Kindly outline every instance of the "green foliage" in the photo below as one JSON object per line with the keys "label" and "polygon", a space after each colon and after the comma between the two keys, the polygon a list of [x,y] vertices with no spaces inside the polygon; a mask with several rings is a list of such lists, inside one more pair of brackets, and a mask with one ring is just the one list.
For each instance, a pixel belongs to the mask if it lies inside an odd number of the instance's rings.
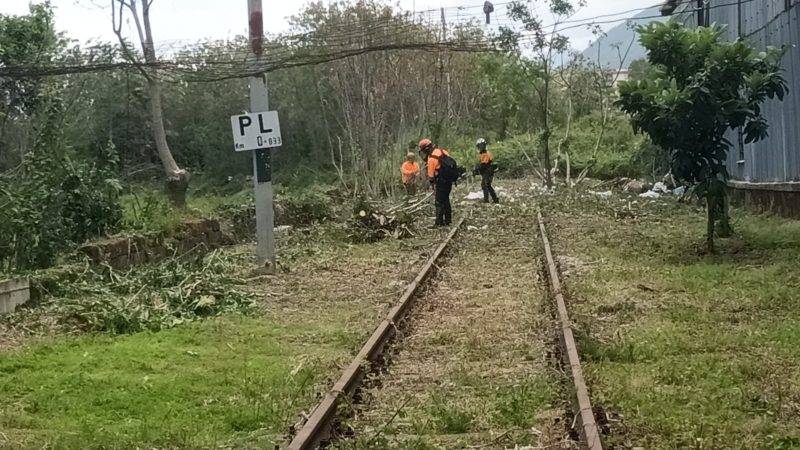
{"label": "green foliage", "polygon": [[653,68],[647,79],[620,83],[620,99],[617,104],[630,115],[635,130],[648,134],[654,143],[670,153],[673,173],[681,181],[699,184],[696,193],[708,200],[708,246],[712,250],[715,221],[720,220],[722,235],[729,234],[725,182],[728,176],[725,162],[732,143],[725,138],[726,131],[740,128],[748,144],[767,137],[768,125],[761,113],[761,104],[768,99],[782,100],[787,91],[786,83],[781,74],[780,62],[783,52],[773,48],[759,53],[745,41],[725,42],[721,41],[722,29],[714,27],[691,30],[674,21],[666,24],[657,22],[638,28],[643,46],[648,50],[648,59]]}
{"label": "green foliage", "polygon": [[[493,154],[495,163],[498,168],[498,174],[504,177],[522,177],[533,173],[534,168],[538,167],[538,163],[535,158],[538,156],[539,140],[536,135],[526,134],[521,134],[512,138],[498,142],[495,144],[489,143],[489,149]],[[474,151],[471,160],[476,162],[477,158],[477,151]]]}
{"label": "green foliage", "polygon": [[637,81],[649,79],[654,76],[655,73],[652,64],[646,59],[638,59],[631,62],[629,66],[629,80]]}
{"label": "green foliage", "polygon": [[474,413],[460,406],[455,404],[451,398],[441,393],[436,393],[431,400],[432,404],[430,413],[436,422],[437,429],[443,434],[462,434],[469,431],[475,418]]}
{"label": "green foliage", "polygon": [[[8,271],[46,267],[54,262],[59,253],[91,237],[101,235],[116,228],[122,217],[118,196],[121,189],[120,183],[114,178],[113,167],[116,161],[116,153],[113,145],[109,144],[104,153],[102,164],[77,160],[64,149],[59,149],[60,136],[48,127],[40,133],[39,145],[35,153],[29,153],[15,171],[0,175],[0,268]],[[53,107],[54,114],[61,114],[56,100]]]}
{"label": "green foliage", "polygon": [[[716,255],[707,254],[698,248],[696,234],[704,228],[703,210],[666,199],[641,202],[633,209],[634,219],[618,215],[628,200],[614,199],[599,202],[595,195],[548,196],[548,215],[554,222],[552,238],[561,244],[559,252],[575,260],[570,277],[570,292],[581,301],[570,305],[586,373],[591,374],[592,398],[624,417],[623,423],[613,424],[606,445],[651,448],[696,448],[701,441],[704,448],[791,448],[800,432],[800,412],[791,399],[800,397],[800,384],[785,381],[799,379],[800,367],[795,363],[800,355],[800,273],[795,269],[800,258],[800,221],[737,210],[737,237],[719,243]],[[603,264],[591,265],[602,258]]]}
{"label": "green foliage", "polygon": [[[90,334],[77,337],[46,338],[25,350],[5,352],[0,360],[0,390],[5,394],[0,401],[0,426],[3,430],[3,446],[7,448],[110,449],[115,448],[274,448],[294,417],[295,411],[313,405],[316,385],[323,382],[338,358],[345,359],[350,348],[345,344],[332,345],[340,329],[289,325],[271,318],[228,315],[154,333],[146,332],[129,335]],[[306,342],[311,331],[327,339],[324,345],[315,346],[314,355],[309,357]]]}
{"label": "green foliage", "polygon": [[[30,14],[22,16],[15,16],[0,14],[0,67],[22,66],[34,63],[47,62],[63,43],[55,32],[52,6],[48,3],[30,4]],[[4,121],[9,118],[32,113],[38,105],[41,80],[27,78],[4,77],[0,79],[0,117]]]}
{"label": "green foliage", "polygon": [[181,215],[177,213],[162,192],[151,189],[145,189],[140,192],[134,192],[122,197],[121,202],[124,211],[122,224],[123,230],[138,231],[168,231],[173,229],[181,222]]}
{"label": "green foliage", "polygon": [[773,49],[759,53],[743,41],[731,43],[721,42],[721,28],[702,28],[692,31],[674,22],[664,24],[656,22],[648,26],[639,28],[642,42],[649,52],[649,60],[655,68],[649,79],[620,83],[621,98],[618,103],[631,117],[634,128],[651,136],[653,142],[672,153],[674,174],[687,182],[702,182],[719,176],[726,177],[725,160],[731,144],[723,137],[726,131],[742,127],[747,143],[766,138],[768,126],[761,114],[761,104],[768,99],[782,99],[788,90],[780,69],[781,50]]}
{"label": "green foliage", "polygon": [[51,328],[53,319],[57,327],[68,332],[104,332],[124,334],[148,330],[157,331],[204,317],[232,311],[246,311],[252,304],[253,296],[237,288],[246,282],[228,274],[236,261],[218,252],[213,252],[201,259],[186,261],[171,259],[159,264],[141,266],[122,273],[110,269],[91,270],[81,267],[54,269],[36,274],[32,277],[36,290],[42,293],[43,297],[35,308],[21,311],[9,317],[9,324],[25,324],[28,329],[37,325]]}
{"label": "green foliage", "polygon": [[[606,121],[606,128],[595,155],[595,149],[602,125],[602,119],[598,113],[579,118],[571,124],[570,139],[566,142],[562,142],[562,152],[569,154],[571,169],[574,175],[583,170],[588,168],[588,176],[601,179],[609,179],[619,177],[627,177],[636,178],[650,172],[651,156],[647,153],[653,148],[646,137],[636,135],[625,116],[611,113]],[[558,169],[563,173],[567,167],[563,158]],[[557,128],[554,132],[555,136],[563,135],[563,129]]]}
{"label": "green foliage", "polygon": [[325,186],[313,185],[305,188],[289,190],[290,189],[280,189],[276,197],[276,202],[280,206],[285,222],[294,225],[308,225],[334,218],[334,210],[332,205],[331,188]]}

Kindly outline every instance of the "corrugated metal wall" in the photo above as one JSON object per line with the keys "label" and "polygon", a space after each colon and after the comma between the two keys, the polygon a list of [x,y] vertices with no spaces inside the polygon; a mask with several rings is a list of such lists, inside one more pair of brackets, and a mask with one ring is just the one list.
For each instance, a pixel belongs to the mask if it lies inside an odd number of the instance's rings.
{"label": "corrugated metal wall", "polygon": [[[741,145],[738,132],[731,132],[728,137],[735,145],[728,158],[728,170],[733,179],[751,182],[777,182],[800,181],[800,0],[789,0],[790,7],[787,11],[787,0],[710,0],[709,16],[710,22],[726,26],[726,35],[731,41],[742,35],[758,48],[787,45],[792,46],[783,58],[784,75],[789,85],[790,92],[783,102],[770,101],[764,105],[763,112],[770,126],[769,137],[757,143]],[[696,11],[692,16],[684,12],[681,22],[697,25]]]}

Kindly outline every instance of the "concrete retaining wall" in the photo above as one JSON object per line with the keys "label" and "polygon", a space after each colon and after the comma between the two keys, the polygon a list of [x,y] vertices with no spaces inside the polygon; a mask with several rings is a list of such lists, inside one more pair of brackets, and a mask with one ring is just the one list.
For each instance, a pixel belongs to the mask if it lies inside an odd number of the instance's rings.
{"label": "concrete retaining wall", "polygon": [[734,204],[741,205],[760,212],[770,212],[784,217],[800,219],[800,183],[750,183],[731,181],[729,183],[731,199]]}
{"label": "concrete retaining wall", "polygon": [[26,303],[30,298],[30,287],[28,279],[15,279],[17,280],[0,281],[0,314],[13,312],[17,306]]}

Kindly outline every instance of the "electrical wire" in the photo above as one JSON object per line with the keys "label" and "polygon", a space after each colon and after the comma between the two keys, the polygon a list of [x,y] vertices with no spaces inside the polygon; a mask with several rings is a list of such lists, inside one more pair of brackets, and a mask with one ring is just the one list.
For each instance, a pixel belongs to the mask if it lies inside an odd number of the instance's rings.
{"label": "electrical wire", "polygon": [[[204,82],[242,78],[282,69],[320,64],[374,52],[403,51],[446,52],[490,52],[499,50],[492,44],[492,37],[476,24],[476,17],[461,17],[460,11],[483,6],[475,5],[432,9],[415,13],[385,9],[386,13],[377,18],[355,18],[342,23],[314,28],[301,23],[295,24],[301,32],[272,36],[264,41],[264,57],[255,60],[251,55],[245,38],[239,37],[233,40],[207,41],[186,46],[169,45],[166,51],[170,55],[153,63],[132,62],[121,59],[97,63],[91,53],[86,61],[66,61],[28,66],[0,66],[0,77],[31,78],[123,70],[146,70],[168,82]],[[650,9],[657,5],[579,19],[570,19],[541,26],[534,30],[512,31],[520,45],[531,44],[576,28],[598,26],[626,21],[633,22],[663,17],[658,15],[600,20]],[[426,20],[418,17],[422,13],[440,13],[445,10],[445,25],[450,17],[449,31],[444,35],[440,16]],[[742,0],[706,7],[714,9],[749,3],[757,0]],[[506,18],[496,20],[495,25],[516,22]],[[682,0],[679,5],[690,5],[695,0]],[[508,5],[516,2],[504,2],[495,6]],[[456,21],[452,20],[453,11],[456,11]],[[219,46],[209,48],[209,43]]]}

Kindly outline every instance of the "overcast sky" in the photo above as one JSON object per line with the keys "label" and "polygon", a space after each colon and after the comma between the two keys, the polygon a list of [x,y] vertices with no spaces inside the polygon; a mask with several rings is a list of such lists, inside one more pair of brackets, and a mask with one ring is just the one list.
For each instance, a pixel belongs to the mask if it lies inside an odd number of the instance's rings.
{"label": "overcast sky", "polygon": [[[152,12],[153,32],[159,47],[178,45],[204,39],[222,39],[240,34],[246,34],[247,28],[246,0],[155,0]],[[50,0],[56,11],[56,27],[78,41],[99,40],[115,40],[111,25],[110,0]],[[399,4],[402,9],[419,11],[447,7],[448,20],[461,20],[473,13],[480,13],[482,0],[391,0],[390,4]],[[308,4],[309,0],[263,0],[266,32],[278,32],[287,30],[287,19]],[[588,5],[580,10],[575,18],[580,19],[652,6],[661,0],[588,0]],[[0,0],[0,14],[23,14],[27,12],[29,2],[38,3],[42,0]],[[585,27],[566,31],[570,37],[574,48],[582,51],[594,37]],[[508,0],[493,0],[496,5],[495,20],[502,22]],[[606,30],[616,24],[602,25]],[[634,12],[619,17],[632,16]]]}

